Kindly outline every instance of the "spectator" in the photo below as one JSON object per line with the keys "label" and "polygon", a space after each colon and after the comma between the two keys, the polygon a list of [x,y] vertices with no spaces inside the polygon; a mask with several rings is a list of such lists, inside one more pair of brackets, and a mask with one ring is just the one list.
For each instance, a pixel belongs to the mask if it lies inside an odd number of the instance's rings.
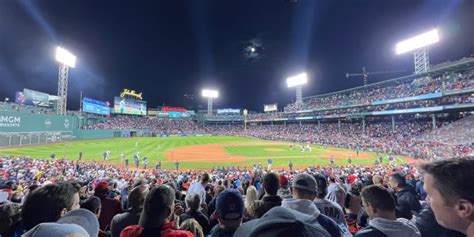
{"label": "spectator", "polygon": [[93,213],[99,218],[101,211],[101,202],[100,198],[93,196],[91,197],[90,197],[81,204],[81,208],[86,209],[92,212]]}
{"label": "spectator", "polygon": [[426,197],[426,193],[423,186],[424,186],[424,180],[422,175],[419,180],[416,182],[415,186],[416,192],[419,197],[419,198],[421,201],[425,201]]}
{"label": "spectator", "polygon": [[288,236],[293,236],[297,237],[302,236],[329,237],[331,236],[327,231],[318,224],[316,219],[314,216],[306,215],[300,212],[291,209],[280,207],[275,207],[270,210],[263,216],[261,218],[246,222],[235,231],[235,236],[242,237],[249,237],[257,236],[261,237]]}
{"label": "spectator", "polygon": [[390,176],[389,180],[389,184],[391,188],[395,191],[396,197],[396,203],[397,217],[402,217],[406,219],[412,219],[413,215],[416,215],[421,209],[421,205],[415,191],[413,186],[407,184],[405,177],[398,173],[395,173]]}
{"label": "spectator", "polygon": [[346,193],[345,193],[344,189],[340,184],[336,182],[336,178],[334,176],[330,176],[328,179],[329,181],[328,192],[327,190],[328,193],[326,197],[327,199],[339,204],[340,207],[344,206],[344,201]]}
{"label": "spectator", "polygon": [[236,229],[241,225],[244,211],[244,205],[243,200],[241,194],[237,191],[233,189],[226,189],[221,192],[217,198],[216,207],[215,213],[218,219],[219,223],[218,225],[214,226],[210,233],[211,237],[232,237]]}
{"label": "spectator", "polygon": [[8,204],[4,204],[0,206],[0,236],[6,236],[17,237],[21,236],[24,232],[24,228],[22,225],[21,218],[20,205],[14,203],[10,203]]}
{"label": "spectator", "polygon": [[429,206],[425,206],[416,217],[416,225],[420,232],[422,237],[464,237],[465,235],[459,232],[442,227],[437,221],[434,214],[433,210]]}
{"label": "spectator", "polygon": [[204,173],[201,176],[201,178],[200,182],[193,183],[189,188],[188,191],[189,194],[194,193],[196,193],[200,195],[200,199],[201,201],[200,205],[204,203],[205,203],[206,197],[206,193],[205,188],[208,183],[209,183],[210,179],[210,177],[208,173]]}
{"label": "spectator", "polygon": [[175,192],[169,185],[160,185],[151,189],[146,196],[142,213],[140,218],[139,225],[134,225],[126,227],[120,234],[121,237],[146,237],[150,236],[177,237],[194,237],[191,232],[176,229],[176,223],[174,220],[174,211]]}
{"label": "spectator", "polygon": [[327,194],[327,182],[325,177],[319,174],[313,176],[317,183],[316,193],[316,197],[314,200],[316,207],[325,215],[329,217],[337,223],[341,227],[347,229],[347,224],[345,220],[344,213],[341,206],[335,202],[331,201],[326,198]]}
{"label": "spectator", "polygon": [[201,201],[201,196],[196,193],[192,193],[187,195],[185,200],[187,208],[188,208],[186,212],[180,215],[180,219],[181,223],[189,219],[195,219],[199,224],[202,228],[203,234],[208,235],[210,231],[210,226],[209,221],[206,215],[205,215],[199,210]]}
{"label": "spectator", "polygon": [[280,175],[279,178],[280,188],[278,190],[277,194],[283,199],[287,198],[291,198],[292,197],[289,190],[288,185],[288,180],[286,176],[284,175]]}
{"label": "spectator", "polygon": [[21,214],[23,223],[24,223],[26,230],[29,230],[38,224],[46,222],[54,222],[61,218],[69,211],[79,208],[79,191],[80,187],[68,182],[56,184],[50,184],[37,189],[28,195],[22,207]]}
{"label": "spectator", "polygon": [[126,227],[132,225],[138,225],[140,217],[142,211],[145,198],[148,192],[147,185],[140,185],[134,188],[133,188],[128,197],[128,209],[124,213],[115,215],[111,222],[111,233],[112,237],[119,237],[122,230]]}
{"label": "spectator", "polygon": [[471,182],[474,180],[473,172],[474,168],[474,158],[458,158],[454,159],[441,160],[430,163],[425,163],[420,166],[421,170],[424,174],[425,188],[430,205],[439,224],[444,227],[461,232],[469,237],[474,237],[474,183]]}
{"label": "spectator", "polygon": [[191,232],[194,236],[195,237],[204,237],[203,229],[202,228],[196,220],[192,218],[188,219],[186,219],[186,220],[182,222],[179,229],[181,230],[185,230]]}
{"label": "spectator", "polygon": [[109,191],[109,186],[107,182],[101,182],[96,185],[94,195],[100,198],[101,200],[102,211],[99,217],[100,228],[102,231],[106,231],[109,229],[112,218],[117,214],[119,214],[123,212],[120,202],[116,199],[108,197]]}
{"label": "spectator", "polygon": [[283,199],[282,203],[282,207],[284,207],[295,210],[304,214],[313,216],[317,218],[317,222],[333,237],[341,237],[341,232],[337,224],[330,218],[321,213],[316,206],[313,201],[316,197],[316,191],[317,185],[316,181],[312,176],[308,174],[303,173],[297,175],[294,180],[291,186],[291,191],[293,198]]}
{"label": "spectator", "polygon": [[417,237],[421,236],[414,223],[404,218],[396,218],[395,209],[395,201],[392,195],[386,188],[374,185],[372,185],[364,188],[361,193],[363,204],[367,212],[371,219],[369,222],[369,226],[358,232],[355,237],[370,237],[374,236],[381,237],[387,236],[388,237]]}
{"label": "spectator", "polygon": [[277,194],[279,187],[279,180],[278,176],[274,173],[267,173],[263,179],[263,187],[265,194],[261,200],[257,200],[251,207],[252,211],[250,212],[254,213],[255,217],[259,218],[269,210],[276,206],[281,206],[282,199]]}
{"label": "spectator", "polygon": [[80,226],[86,230],[90,237],[91,236],[98,236],[99,232],[99,223],[95,214],[90,211],[86,209],[76,209],[64,214],[66,215],[59,220],[58,219],[58,223],[67,224],[75,224]]}
{"label": "spectator", "polygon": [[245,215],[247,219],[253,219],[254,214],[252,211],[251,207],[255,202],[257,199],[258,194],[256,188],[253,186],[249,186],[245,197]]}

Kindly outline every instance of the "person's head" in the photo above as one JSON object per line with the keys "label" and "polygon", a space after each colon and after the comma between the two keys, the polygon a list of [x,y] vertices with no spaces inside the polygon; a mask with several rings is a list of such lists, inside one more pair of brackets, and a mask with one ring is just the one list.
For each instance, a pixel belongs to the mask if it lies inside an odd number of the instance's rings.
{"label": "person's head", "polygon": [[198,222],[193,218],[191,218],[182,222],[179,228],[181,230],[185,230],[190,232],[193,233],[194,237],[204,237],[203,229],[202,228]]}
{"label": "person's head", "polygon": [[407,183],[405,177],[399,173],[395,173],[391,175],[389,179],[389,185],[393,190],[397,192],[402,189],[406,187],[407,185]]}
{"label": "person's head", "polygon": [[225,229],[235,229],[239,227],[242,221],[243,214],[244,210],[244,206],[243,199],[241,195],[238,191],[228,188],[230,189],[226,189],[219,194],[216,201],[216,208],[215,212],[219,222],[220,226]]}
{"label": "person's head", "polygon": [[50,184],[37,189],[29,194],[26,198],[22,207],[21,216],[27,230],[28,230],[40,223],[47,222],[55,222],[69,211],[79,208],[79,193],[78,195],[79,188],[70,183],[65,182],[58,184]]}
{"label": "person's head", "polygon": [[148,192],[148,190],[147,185],[140,185],[132,189],[128,196],[128,205],[129,207],[134,209],[138,209],[142,207],[146,196]]}
{"label": "person's head", "polygon": [[19,205],[15,203],[8,203],[6,204],[0,205],[0,235],[3,236],[8,236],[8,233],[11,227],[21,220],[20,211],[20,205]]}
{"label": "person's head", "polygon": [[82,203],[81,208],[86,209],[90,211],[98,217],[100,216],[101,210],[101,199],[95,196],[92,196]]}
{"label": "person's head", "polygon": [[201,201],[201,197],[199,194],[195,193],[190,193],[192,194],[188,194],[185,199],[186,205],[190,211],[195,211],[199,210]]}
{"label": "person's head", "polygon": [[375,185],[379,186],[383,186],[383,177],[379,175],[374,175],[372,178],[372,180],[374,184]]}
{"label": "person's head", "polygon": [[315,199],[317,195],[316,196],[317,183],[313,176],[310,175],[305,173],[301,173],[301,174],[296,175],[293,181],[291,186],[291,190],[292,194],[295,199],[304,199],[311,200],[311,201]]}
{"label": "person's head", "polygon": [[420,165],[421,172],[424,174],[424,188],[427,194],[427,200],[432,208],[438,223],[446,228],[456,230],[467,234],[466,228],[474,222],[474,183],[471,181],[474,180],[474,158],[458,158],[456,159],[446,159]]}
{"label": "person's head", "polygon": [[247,189],[246,197],[245,202],[245,206],[248,211],[250,207],[258,198],[258,193],[255,187],[253,186],[249,186]]}
{"label": "person's head", "polygon": [[139,223],[139,225],[145,228],[156,228],[169,221],[169,217],[173,214],[174,210],[175,192],[170,186],[166,185],[160,185],[154,187],[150,190],[146,196],[144,204]]}
{"label": "person's head", "polygon": [[281,187],[284,188],[288,188],[288,178],[284,175],[280,175],[279,178],[279,182]]}
{"label": "person's head", "polygon": [[110,190],[108,189],[109,185],[107,182],[101,182],[97,184],[96,185],[94,189],[94,195],[100,198],[101,199],[105,199],[107,196]]}
{"label": "person's head", "polygon": [[210,178],[210,177],[208,173],[203,173],[201,177],[201,182],[203,185],[207,185],[208,182],[209,184]]}
{"label": "person's head", "polygon": [[375,185],[371,185],[364,188],[361,193],[362,203],[365,208],[368,215],[372,218],[380,217],[381,218],[385,218],[389,216],[395,216],[395,201],[392,195],[389,190],[383,187]]}
{"label": "person's head", "polygon": [[263,177],[263,181],[262,185],[267,195],[277,195],[277,192],[279,188],[279,176],[274,173],[268,173]]}
{"label": "person's head", "polygon": [[319,199],[324,199],[327,194],[327,181],[325,177],[323,175],[319,174],[312,175],[316,181],[317,185],[316,192],[316,197]]}

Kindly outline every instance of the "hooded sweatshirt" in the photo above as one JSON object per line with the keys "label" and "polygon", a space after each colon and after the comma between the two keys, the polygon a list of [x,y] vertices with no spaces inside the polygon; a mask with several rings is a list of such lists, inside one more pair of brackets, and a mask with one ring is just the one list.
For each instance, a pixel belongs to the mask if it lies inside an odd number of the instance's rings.
{"label": "hooded sweatshirt", "polygon": [[408,220],[403,218],[399,218],[396,220],[392,220],[380,218],[375,218],[369,221],[369,227],[363,230],[356,234],[356,237],[381,236],[379,235],[373,235],[374,233],[379,231],[388,237],[420,237],[421,235],[414,223]]}
{"label": "hooded sweatshirt", "polygon": [[283,199],[281,206],[287,208],[295,210],[302,213],[316,217],[319,224],[325,228],[333,237],[335,236],[340,237],[342,232],[346,236],[352,236],[345,227],[346,231],[335,223],[332,219],[322,214],[316,206],[313,201],[308,200],[304,199],[299,199],[289,198],[287,199]]}

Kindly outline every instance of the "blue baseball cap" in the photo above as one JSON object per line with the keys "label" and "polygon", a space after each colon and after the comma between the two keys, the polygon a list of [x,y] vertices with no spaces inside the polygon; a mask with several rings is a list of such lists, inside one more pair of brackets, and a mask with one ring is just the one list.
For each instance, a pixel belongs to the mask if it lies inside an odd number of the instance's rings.
{"label": "blue baseball cap", "polygon": [[243,217],[244,209],[244,204],[242,196],[237,190],[228,188],[221,192],[218,196],[216,202],[216,213],[219,218],[226,220],[235,220]]}

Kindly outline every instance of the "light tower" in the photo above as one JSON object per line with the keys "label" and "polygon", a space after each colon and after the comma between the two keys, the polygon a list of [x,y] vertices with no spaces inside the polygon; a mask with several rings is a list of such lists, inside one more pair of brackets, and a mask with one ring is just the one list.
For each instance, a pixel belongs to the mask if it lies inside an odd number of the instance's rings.
{"label": "light tower", "polygon": [[396,53],[400,54],[413,51],[414,55],[414,60],[415,74],[417,74],[429,71],[429,53],[428,46],[438,42],[439,40],[439,34],[437,28],[427,32],[416,36],[406,40],[400,42],[396,44]]}
{"label": "light tower", "polygon": [[302,94],[302,86],[307,83],[308,79],[307,80],[307,75],[306,73],[302,73],[295,76],[287,78],[287,84],[288,88],[295,87],[296,89],[296,102],[297,104],[301,104],[303,95]]}
{"label": "light tower", "polygon": [[65,49],[61,47],[57,47],[56,52],[56,59],[59,63],[58,89],[58,96],[57,109],[57,113],[61,115],[66,115],[67,99],[68,76],[69,67],[75,68],[76,57]]}
{"label": "light tower", "polygon": [[208,103],[207,112],[208,116],[212,116],[213,104],[213,100],[214,98],[218,98],[218,92],[217,90],[203,89],[202,92],[202,96],[208,99]]}

